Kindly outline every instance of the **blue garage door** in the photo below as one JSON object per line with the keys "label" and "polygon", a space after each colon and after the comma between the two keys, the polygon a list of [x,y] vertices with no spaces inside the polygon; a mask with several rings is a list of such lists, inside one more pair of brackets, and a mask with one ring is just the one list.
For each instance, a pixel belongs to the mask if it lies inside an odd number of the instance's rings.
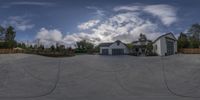
{"label": "blue garage door", "polygon": [[109,54],[109,50],[107,49],[102,49],[102,55],[108,55]]}
{"label": "blue garage door", "polygon": [[124,55],[124,49],[112,49],[112,55]]}

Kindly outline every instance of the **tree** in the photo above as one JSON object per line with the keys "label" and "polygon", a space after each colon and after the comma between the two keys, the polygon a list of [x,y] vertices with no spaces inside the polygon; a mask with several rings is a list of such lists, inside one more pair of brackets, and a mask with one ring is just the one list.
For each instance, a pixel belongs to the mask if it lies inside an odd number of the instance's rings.
{"label": "tree", "polygon": [[194,23],[188,31],[188,33],[192,36],[194,36],[192,37],[198,40],[200,40],[200,24],[196,23],[195,25]]}
{"label": "tree", "polygon": [[39,51],[43,51],[44,49],[44,45],[40,45],[38,48]]}
{"label": "tree", "polygon": [[188,39],[187,35],[181,32],[179,37],[178,38],[178,42],[177,40],[178,46],[178,48],[188,48],[190,44],[190,43]]}
{"label": "tree", "polygon": [[55,50],[55,46],[53,44],[50,48],[53,53]]}
{"label": "tree", "polygon": [[146,35],[141,33],[139,39],[139,41],[146,41],[147,39]]}
{"label": "tree", "polygon": [[194,37],[191,37],[189,38],[190,42],[190,48],[199,48],[200,43],[199,40]]}
{"label": "tree", "polygon": [[133,48],[133,44],[131,43],[127,44],[126,44],[129,50],[132,50]]}
{"label": "tree", "polygon": [[5,34],[5,28],[1,26],[0,27],[0,36],[4,34]]}
{"label": "tree", "polygon": [[146,47],[147,53],[152,53],[153,49],[153,43],[148,43]]}
{"label": "tree", "polygon": [[16,32],[15,32],[13,27],[11,26],[10,26],[6,29],[5,34],[5,43],[7,48],[11,48],[15,47],[16,41],[15,40]]}
{"label": "tree", "polygon": [[76,48],[77,52],[82,53],[87,53],[85,52],[89,53],[93,52],[94,49],[94,45],[92,43],[85,41],[87,40],[81,40],[83,41],[76,42],[77,50]]}

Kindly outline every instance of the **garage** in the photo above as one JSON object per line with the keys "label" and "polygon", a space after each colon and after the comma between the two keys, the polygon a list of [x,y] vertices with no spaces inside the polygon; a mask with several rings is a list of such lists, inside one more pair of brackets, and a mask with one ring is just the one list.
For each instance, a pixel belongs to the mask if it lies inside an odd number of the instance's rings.
{"label": "garage", "polygon": [[177,40],[173,33],[169,33],[165,34],[157,38],[153,43],[153,52],[154,52],[160,56],[166,56],[176,54],[177,50]]}
{"label": "garage", "polygon": [[130,53],[129,52],[129,50],[126,44],[118,40],[112,43],[101,43],[99,46],[100,50],[100,54],[103,55],[122,55]]}
{"label": "garage", "polygon": [[167,55],[173,55],[174,53],[174,43],[170,41],[167,41]]}
{"label": "garage", "polygon": [[112,49],[112,55],[124,55],[124,49]]}
{"label": "garage", "polygon": [[109,54],[109,50],[107,49],[102,49],[102,55],[108,55]]}

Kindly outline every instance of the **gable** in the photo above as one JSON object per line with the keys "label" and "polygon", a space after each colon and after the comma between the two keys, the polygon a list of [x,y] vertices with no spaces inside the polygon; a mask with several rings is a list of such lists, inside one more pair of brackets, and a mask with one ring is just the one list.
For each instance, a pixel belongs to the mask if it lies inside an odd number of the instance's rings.
{"label": "gable", "polygon": [[98,46],[101,47],[108,47],[114,43],[102,43]]}
{"label": "gable", "polygon": [[111,45],[109,46],[112,48],[127,48],[127,47],[124,43],[120,42],[115,42]]}
{"label": "gable", "polygon": [[166,38],[174,40],[177,40],[173,34],[169,34],[164,37]]}
{"label": "gable", "polygon": [[161,38],[165,38],[172,39],[175,41],[177,41],[177,40],[173,33],[168,33],[163,35],[162,35],[156,39],[153,43],[154,43],[161,39]]}

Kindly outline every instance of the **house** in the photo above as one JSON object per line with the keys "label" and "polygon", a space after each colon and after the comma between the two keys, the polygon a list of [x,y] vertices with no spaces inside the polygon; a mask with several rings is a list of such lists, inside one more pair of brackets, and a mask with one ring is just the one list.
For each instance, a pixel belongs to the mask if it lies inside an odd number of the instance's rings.
{"label": "house", "polygon": [[153,43],[153,52],[157,53],[159,56],[163,56],[172,55],[176,53],[177,53],[177,40],[173,34],[174,33],[169,33],[165,34],[157,38]]}
{"label": "house", "polygon": [[129,54],[129,50],[125,43],[124,43],[119,40],[116,41],[112,43],[102,43],[99,45],[100,49],[100,54],[103,55],[120,55]]}
{"label": "house", "polygon": [[133,53],[137,55],[145,55],[145,54],[147,51],[146,46],[150,43],[152,43],[152,41],[147,39],[145,35],[141,34],[140,35],[140,39],[139,37],[138,41],[133,41],[132,44],[134,48],[133,47],[132,53]]}

